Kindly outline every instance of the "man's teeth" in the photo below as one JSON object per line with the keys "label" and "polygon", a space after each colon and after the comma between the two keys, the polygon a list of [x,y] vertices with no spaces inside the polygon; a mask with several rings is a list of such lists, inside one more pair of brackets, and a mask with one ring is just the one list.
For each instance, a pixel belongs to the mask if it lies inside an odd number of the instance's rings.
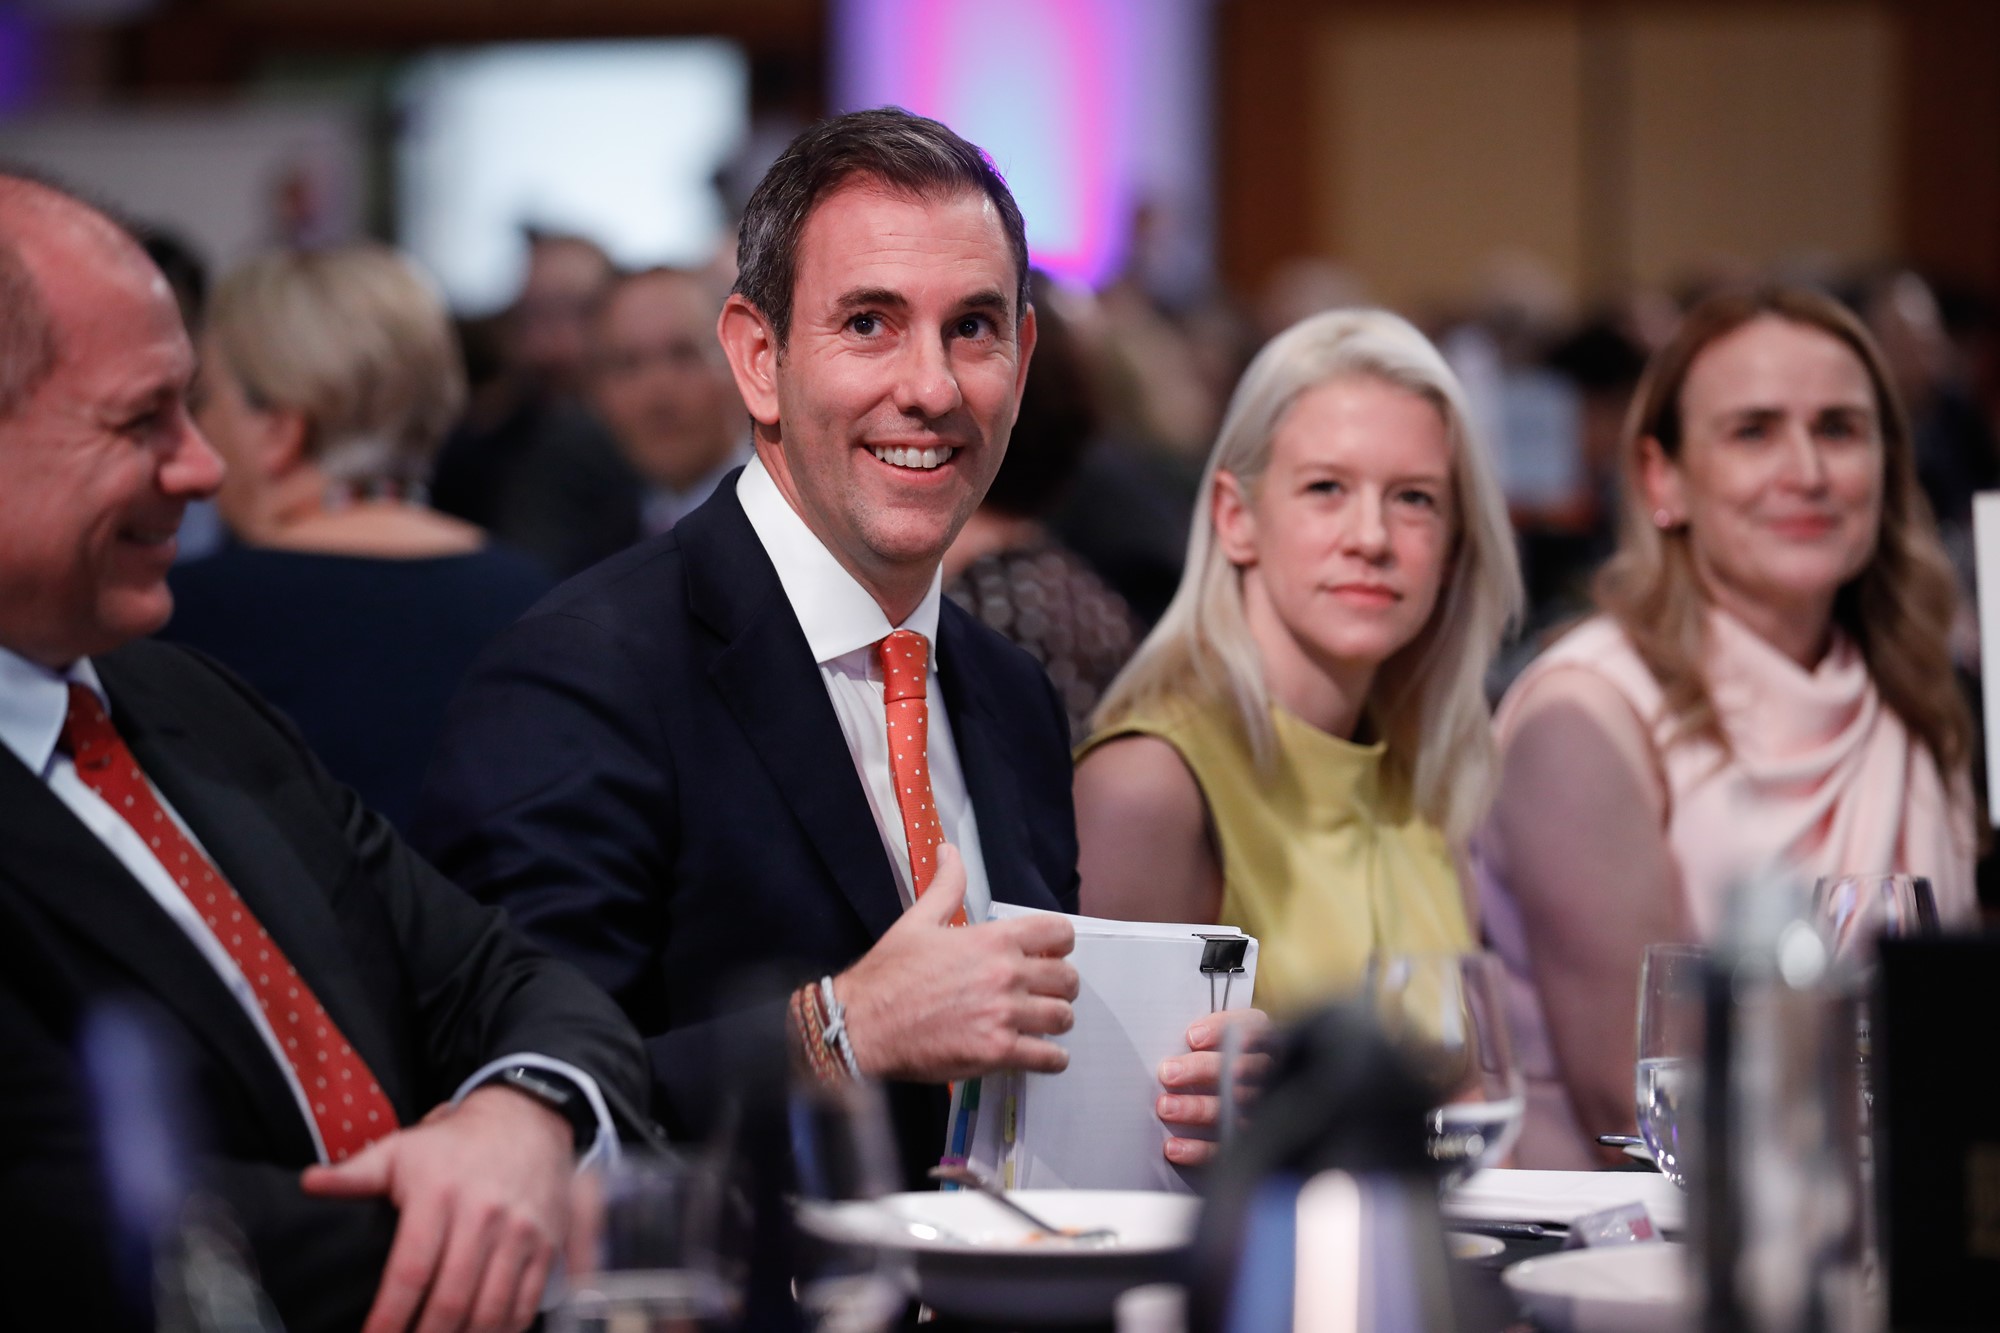
{"label": "man's teeth", "polygon": [[957,450],[951,447],[922,448],[876,447],[872,451],[878,459],[893,466],[923,469],[932,469],[949,460]]}

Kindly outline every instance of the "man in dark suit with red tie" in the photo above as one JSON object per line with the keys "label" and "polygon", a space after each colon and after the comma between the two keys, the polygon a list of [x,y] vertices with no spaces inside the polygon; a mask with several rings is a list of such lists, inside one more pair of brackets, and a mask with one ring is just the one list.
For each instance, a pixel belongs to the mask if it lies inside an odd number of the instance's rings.
{"label": "man in dark suit with red tie", "polygon": [[80,1041],[105,1002],[142,1003],[185,1069],[207,1150],[192,1166],[198,1187],[224,1204],[289,1329],[521,1329],[533,1318],[568,1226],[571,1178],[580,1155],[616,1151],[613,1107],[629,1122],[645,1097],[642,1054],[631,1027],[603,994],[444,881],[318,766],[289,725],[226,673],[180,650],[143,640],[171,611],[166,579],[184,506],[218,488],[223,468],[188,417],[195,359],[165,281],[137,245],[105,216],[47,186],[0,175],[0,1327],[151,1327],[145,1312],[121,1301],[109,1250],[119,1209],[103,1171]]}
{"label": "man in dark suit with red tie", "polygon": [[[1074,912],[1078,882],[1066,715],[1040,666],[940,595],[939,561],[999,469],[1036,341],[1023,219],[1004,182],[979,150],[939,123],[888,109],[845,115],[805,131],[775,163],[745,208],[735,287],[717,330],[751,420],[756,458],[671,531],[574,578],[495,642],[453,706],[412,835],[446,872],[607,986],[647,1036],[657,1106],[672,1132],[696,1137],[711,1126],[732,1052],[783,1033],[798,1060],[825,1078],[887,1079],[906,1173],[914,1186],[945,1148],[946,1082],[1005,1069],[1060,1070],[1077,987],[1070,926],[1059,915],[989,921],[993,902]],[[747,1005],[740,983],[754,973],[780,976],[790,999]],[[1173,1104],[1176,1119],[1213,1119],[1215,1098],[1193,1095]],[[1207,1053],[1182,1062],[1191,1094],[1215,1071]]]}

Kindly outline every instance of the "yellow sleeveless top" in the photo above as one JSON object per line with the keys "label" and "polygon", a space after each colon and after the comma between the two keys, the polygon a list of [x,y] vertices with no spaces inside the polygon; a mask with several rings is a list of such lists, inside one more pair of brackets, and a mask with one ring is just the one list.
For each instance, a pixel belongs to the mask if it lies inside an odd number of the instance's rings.
{"label": "yellow sleeveless top", "polygon": [[1325,733],[1279,707],[1271,709],[1278,747],[1269,775],[1260,775],[1229,705],[1184,700],[1126,719],[1082,744],[1076,758],[1117,736],[1154,735],[1176,748],[1201,788],[1216,830],[1224,879],[1220,923],[1238,927],[1260,940],[1255,1003],[1276,1015],[1289,1013],[1360,986],[1371,953],[1460,952],[1474,947],[1453,858],[1442,831],[1419,816],[1391,810],[1381,791],[1382,744],[1362,745]]}

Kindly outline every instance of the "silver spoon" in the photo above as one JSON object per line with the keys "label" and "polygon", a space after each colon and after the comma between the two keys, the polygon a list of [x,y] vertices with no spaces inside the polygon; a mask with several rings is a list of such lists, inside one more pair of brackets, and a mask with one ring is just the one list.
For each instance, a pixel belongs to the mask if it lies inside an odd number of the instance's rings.
{"label": "silver spoon", "polygon": [[940,1165],[928,1171],[931,1178],[969,1186],[984,1194],[1049,1236],[1099,1248],[1117,1245],[1118,1238],[1115,1230],[1103,1227],[1072,1231],[1049,1222],[1021,1205],[983,1173],[968,1165]]}

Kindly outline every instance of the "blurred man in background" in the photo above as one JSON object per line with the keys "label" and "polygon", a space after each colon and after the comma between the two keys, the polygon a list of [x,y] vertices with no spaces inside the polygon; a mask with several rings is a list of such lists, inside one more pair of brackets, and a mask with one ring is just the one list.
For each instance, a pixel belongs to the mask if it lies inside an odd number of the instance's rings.
{"label": "blurred man in background", "polygon": [[587,366],[589,315],[613,280],[613,267],[605,252],[586,237],[530,232],[523,289],[499,322],[497,375],[476,387],[466,418],[446,443],[431,479],[431,501],[439,510],[485,528],[499,540],[526,551],[559,577],[576,572],[608,553],[602,532],[624,508],[628,483],[614,444],[582,402]]}
{"label": "blurred man in background", "polygon": [[588,400],[611,433],[633,474],[633,539],[661,534],[707,499],[725,475],[753,457],[743,405],[713,332],[722,297],[698,274],[659,267],[617,279],[602,300],[590,324]]}

